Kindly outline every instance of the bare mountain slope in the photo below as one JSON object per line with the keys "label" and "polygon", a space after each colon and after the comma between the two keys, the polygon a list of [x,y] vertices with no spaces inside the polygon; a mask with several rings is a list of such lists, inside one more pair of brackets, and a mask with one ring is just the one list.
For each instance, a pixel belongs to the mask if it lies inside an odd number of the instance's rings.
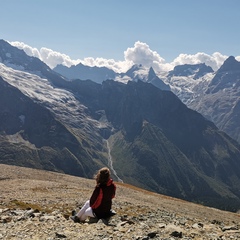
{"label": "bare mountain slope", "polygon": [[89,197],[95,185],[94,180],[82,178],[56,173],[0,164],[0,239],[62,239],[60,238],[72,239],[176,239],[174,237],[191,240],[192,239],[237,239],[240,237],[239,224],[239,214],[232,213],[210,208],[139,189],[129,185],[121,184],[117,183],[117,195],[113,202],[113,208],[117,213],[106,226],[103,221],[81,224],[75,223],[68,219],[71,210],[83,204]]}
{"label": "bare mountain slope", "polygon": [[214,122],[221,130],[226,132],[230,136],[240,142],[240,106],[240,63],[232,56],[230,56],[219,69],[214,76],[206,88],[201,90],[205,90],[203,94],[196,94],[192,97],[192,101],[188,106],[203,114],[207,118]]}

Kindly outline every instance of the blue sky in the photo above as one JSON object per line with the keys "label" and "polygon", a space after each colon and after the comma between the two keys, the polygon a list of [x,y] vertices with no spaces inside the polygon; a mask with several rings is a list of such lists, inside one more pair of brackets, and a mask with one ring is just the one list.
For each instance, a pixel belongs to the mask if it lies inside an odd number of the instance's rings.
{"label": "blue sky", "polygon": [[1,5],[0,24],[1,34],[0,38],[9,41],[19,41],[38,49],[45,47],[67,55],[72,59],[82,59],[88,57],[110,59],[117,61],[124,61],[124,51],[134,46],[137,41],[147,44],[152,51],[156,51],[166,62],[171,62],[182,53],[187,54],[194,54],[201,52],[211,55],[216,52],[229,56],[240,56],[240,33],[239,29],[240,17],[240,0],[234,0],[156,0],[123,0],[119,1],[111,0],[0,0]]}

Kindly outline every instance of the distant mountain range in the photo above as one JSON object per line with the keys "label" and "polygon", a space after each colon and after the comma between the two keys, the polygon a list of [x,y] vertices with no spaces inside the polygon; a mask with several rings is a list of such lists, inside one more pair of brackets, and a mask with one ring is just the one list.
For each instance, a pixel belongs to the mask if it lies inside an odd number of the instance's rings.
{"label": "distant mountain range", "polygon": [[[240,112],[239,108],[240,76],[240,63],[232,56],[227,59],[219,70],[214,72],[212,68],[203,63],[199,64],[186,64],[177,66],[171,71],[167,73],[155,73],[153,68],[147,68],[141,65],[135,65],[125,73],[115,73],[111,70],[106,68],[91,67],[87,67],[80,64],[76,66],[66,67],[59,65],[54,69],[57,72],[70,79],[90,79],[101,84],[104,80],[113,79],[116,81],[125,82],[142,80],[140,81],[151,83],[162,90],[170,90],[176,94],[187,106],[199,112],[208,119],[214,122],[218,127],[240,143]],[[103,74],[99,74],[100,71],[105,73]]]}
{"label": "distant mountain range", "polygon": [[102,83],[103,81],[112,79],[121,82],[126,83],[129,81],[136,81],[140,80],[146,82],[151,83],[156,86],[163,90],[170,90],[170,86],[164,83],[156,74],[152,68],[148,69],[141,65],[134,65],[125,73],[117,73],[105,67],[93,67],[85,66],[81,63],[75,66],[68,67],[61,65],[57,65],[53,70],[71,80],[79,79],[84,80],[91,80],[97,83]]}
{"label": "distant mountain range", "polygon": [[[70,78],[64,72],[58,73],[36,58],[27,56],[23,51],[16,48],[0,39],[0,159],[1,163],[25,166],[63,172],[84,177],[91,177],[99,167],[107,165],[111,168],[115,179],[164,194],[236,212],[240,203],[240,148],[239,143],[217,128],[214,123],[206,119],[203,115],[207,116],[207,111],[202,115],[186,106],[197,107],[219,91],[223,94],[228,85],[220,87],[220,80],[229,74],[233,77],[237,69],[235,59],[230,57],[216,73],[204,64],[179,66],[169,73],[155,73],[152,68],[148,69],[143,66],[133,66],[127,73],[117,74],[105,69],[92,68],[80,65],[87,80],[91,75],[97,82],[81,79],[81,75],[77,75]],[[236,93],[240,83],[232,77],[231,87]],[[219,106],[224,103],[223,97],[214,104],[222,102]],[[235,114],[239,108],[235,107],[231,109]],[[232,121],[240,117],[232,114]],[[225,106],[232,103],[226,101]],[[234,69],[230,67],[232,61]]]}

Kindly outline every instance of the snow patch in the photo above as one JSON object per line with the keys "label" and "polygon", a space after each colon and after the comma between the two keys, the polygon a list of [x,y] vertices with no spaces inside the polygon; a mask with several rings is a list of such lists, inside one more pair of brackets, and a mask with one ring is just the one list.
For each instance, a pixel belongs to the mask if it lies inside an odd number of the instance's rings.
{"label": "snow patch", "polygon": [[16,70],[23,71],[26,69],[22,66],[13,64],[7,61],[4,61],[4,63],[6,66]]}
{"label": "snow patch", "polygon": [[11,58],[11,53],[6,53],[6,57]]}
{"label": "snow patch", "polygon": [[[1,63],[0,64],[0,75],[5,81],[19,89],[22,93],[37,102],[44,105],[47,108],[63,121],[64,123],[73,127],[79,128],[79,126],[89,132],[91,128],[87,125],[96,126],[98,125],[98,121],[91,119],[87,120],[88,117],[85,113],[87,108],[79,102],[74,95],[74,94],[66,90],[55,87],[52,86],[50,82],[46,79],[30,73],[22,71],[12,69]],[[19,119],[24,120],[23,116]]]}
{"label": "snow patch", "polygon": [[24,115],[20,115],[19,118],[22,124],[26,123],[25,122],[25,116]]}

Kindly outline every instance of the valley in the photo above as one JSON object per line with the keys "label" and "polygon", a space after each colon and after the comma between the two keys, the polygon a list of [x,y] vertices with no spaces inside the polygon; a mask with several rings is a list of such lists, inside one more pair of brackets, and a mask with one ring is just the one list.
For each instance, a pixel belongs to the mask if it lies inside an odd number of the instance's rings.
{"label": "valley", "polygon": [[[99,167],[110,166],[114,180],[139,187],[146,190],[213,207],[234,212],[238,210],[240,202],[239,188],[240,184],[240,147],[237,141],[239,126],[238,102],[239,86],[239,64],[234,57],[229,57],[218,71],[214,72],[211,68],[203,64],[177,66],[168,73],[156,73],[153,68],[147,68],[142,65],[134,65],[126,73],[116,74],[109,79],[108,69],[102,69],[80,66],[88,80],[82,80],[80,75],[70,79],[51,69],[40,59],[28,56],[25,52],[2,40],[0,40],[0,139],[1,143],[0,154],[0,163],[54,171],[90,179]],[[98,77],[98,83],[88,79],[88,74]],[[218,120],[222,119],[222,126],[229,130],[224,132]]]}

